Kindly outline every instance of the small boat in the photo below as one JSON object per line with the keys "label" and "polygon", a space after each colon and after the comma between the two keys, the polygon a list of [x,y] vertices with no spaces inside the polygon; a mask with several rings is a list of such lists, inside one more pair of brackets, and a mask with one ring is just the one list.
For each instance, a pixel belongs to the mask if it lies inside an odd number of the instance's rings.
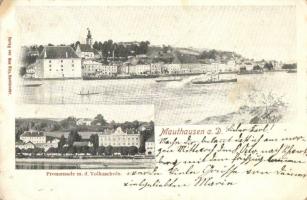
{"label": "small boat", "polygon": [[91,92],[90,90],[84,91],[85,90],[80,90],[80,92],[75,94],[79,95],[86,96],[99,94],[102,92],[93,91]]}
{"label": "small boat", "polygon": [[38,87],[42,85],[43,85],[43,83],[39,81],[24,81],[22,86],[25,87]]}
{"label": "small boat", "polygon": [[42,83],[35,83],[37,84],[31,83],[33,84],[24,84],[23,87],[38,87],[42,85]]}
{"label": "small boat", "polygon": [[163,82],[178,81],[182,81],[183,79],[179,77],[169,77],[167,78],[163,78],[155,80],[157,82]]}
{"label": "small boat", "polygon": [[82,92],[76,94],[80,95],[90,95],[101,94],[98,92],[89,92],[89,91],[86,93],[80,93]]}
{"label": "small boat", "polygon": [[245,70],[247,71],[240,71],[236,74],[241,75],[257,74],[261,74],[265,73],[261,70],[249,70],[251,71]]}
{"label": "small boat", "polygon": [[196,81],[192,81],[193,84],[207,84],[222,83],[233,82],[237,82],[237,78],[233,78],[235,79],[226,79],[214,80],[200,81],[202,80]]}

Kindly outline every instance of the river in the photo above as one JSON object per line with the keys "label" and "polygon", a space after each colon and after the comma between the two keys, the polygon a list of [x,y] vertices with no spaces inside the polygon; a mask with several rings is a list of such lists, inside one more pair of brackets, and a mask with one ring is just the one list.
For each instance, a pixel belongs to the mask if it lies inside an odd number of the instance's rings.
{"label": "river", "polygon": [[[297,95],[296,73],[271,72],[262,74],[242,75],[237,76],[239,82],[233,83],[225,83],[205,85],[194,85],[190,82],[196,76],[185,76],[181,82],[156,82],[155,79],[136,79],[114,80],[44,80],[40,87],[18,87],[16,97],[17,103],[35,104],[93,104],[114,105],[127,104],[131,105],[148,104],[155,104],[155,123],[158,125],[168,125],[191,124],[195,123],[207,117],[217,115],[221,115],[236,111],[240,106],[248,104],[250,100],[250,95],[258,93],[266,93],[271,92],[277,96],[282,96],[283,100],[288,104],[291,111],[295,108],[295,102]],[[86,96],[78,95],[81,92],[96,92],[100,94]],[[226,76],[234,76],[232,75],[223,75]]]}
{"label": "river", "polygon": [[141,159],[137,160],[129,159],[93,159],[89,160],[65,159],[36,159],[30,158],[32,159],[16,159],[16,163],[15,165],[16,169],[143,169],[152,168],[156,165],[154,159]]}

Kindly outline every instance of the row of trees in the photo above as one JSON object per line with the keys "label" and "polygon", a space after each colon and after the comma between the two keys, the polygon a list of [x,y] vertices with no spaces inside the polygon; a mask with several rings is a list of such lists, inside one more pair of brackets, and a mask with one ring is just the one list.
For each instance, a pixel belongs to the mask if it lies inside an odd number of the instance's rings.
{"label": "row of trees", "polygon": [[[136,120],[131,122],[117,123],[114,121],[107,122],[103,115],[99,114],[97,115],[96,115],[91,123],[91,126],[78,126],[77,123],[77,118],[76,118],[72,116],[66,118],[60,121],[49,120],[45,119],[17,119],[15,120],[16,124],[16,138],[25,131],[32,129],[40,131],[65,131],[69,130],[76,129],[80,131],[102,131],[106,128],[115,129],[122,126],[123,130],[130,129],[136,129],[144,123]],[[153,123],[152,121],[148,123],[153,127]]]}
{"label": "row of trees", "polygon": [[111,40],[106,40],[108,41],[101,42],[97,42],[97,41],[93,44],[93,48],[99,51],[101,51],[104,58],[113,57],[119,57],[126,58],[129,56],[136,55],[145,54],[149,51],[148,50],[150,43],[149,41],[142,41],[138,43],[133,43],[126,45],[124,45],[120,43],[116,43]]}

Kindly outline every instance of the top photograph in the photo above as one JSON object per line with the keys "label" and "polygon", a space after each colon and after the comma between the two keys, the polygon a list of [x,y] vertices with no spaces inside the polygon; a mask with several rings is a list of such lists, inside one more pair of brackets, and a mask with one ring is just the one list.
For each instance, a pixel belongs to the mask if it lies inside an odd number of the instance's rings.
{"label": "top photograph", "polygon": [[20,6],[16,8],[16,19],[18,39],[18,65],[15,98],[16,104],[92,104],[115,105],[139,105],[150,104],[155,106],[156,125],[189,125],[247,123],[254,124],[291,122],[297,112],[297,63],[296,59],[297,45],[296,7],[288,5],[273,6],[102,6],[73,6],[69,7],[49,6]]}

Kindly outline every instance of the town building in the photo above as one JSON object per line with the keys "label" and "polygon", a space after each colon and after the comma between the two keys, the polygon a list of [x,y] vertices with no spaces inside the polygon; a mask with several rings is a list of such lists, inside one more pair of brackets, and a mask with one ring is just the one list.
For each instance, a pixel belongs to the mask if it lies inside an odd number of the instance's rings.
{"label": "town building", "polygon": [[60,140],[56,138],[52,138],[48,140],[48,138],[46,143],[39,143],[35,145],[37,148],[43,148],[44,150],[45,151],[46,151],[50,148],[58,148],[58,144]]}
{"label": "town building", "polygon": [[166,73],[171,74],[176,74],[180,73],[181,69],[181,64],[173,63],[169,64],[164,64],[164,70],[162,70]]}
{"label": "town building", "polygon": [[124,132],[121,128],[122,127],[118,127],[114,132],[114,130],[106,129],[103,133],[99,134],[99,146],[109,146],[109,145],[114,147],[115,146],[119,147],[120,146],[126,146],[126,147],[130,146],[134,146],[138,148],[140,147],[140,135],[138,131],[134,131],[133,133]]}
{"label": "town building", "polygon": [[151,64],[150,65],[150,73],[153,74],[161,74],[162,72],[163,63],[153,63]]}
{"label": "town building", "polygon": [[98,76],[112,76],[117,74],[118,72],[118,67],[115,65],[105,65],[99,62],[94,61],[90,60],[84,60],[82,66],[82,75],[85,76],[93,75]]}
{"label": "town building", "polygon": [[38,78],[47,78],[45,79],[52,78],[81,78],[81,60],[74,51],[72,47],[68,46],[45,46],[43,50],[39,56],[35,65],[35,77]]}
{"label": "town building", "polygon": [[135,75],[139,75],[150,74],[151,70],[151,69],[150,65],[146,64],[139,64],[135,65],[131,65],[127,67],[129,67],[129,74]]}
{"label": "town building", "polygon": [[149,138],[148,138],[145,143],[145,154],[148,155],[154,155],[155,153],[155,145],[154,136],[153,136]]}
{"label": "town building", "polygon": [[34,149],[35,147],[35,145],[31,142],[30,141],[28,142],[24,143],[26,142],[16,142],[15,147],[21,149]]}
{"label": "town building", "polygon": [[29,130],[31,131],[26,131],[20,135],[20,140],[21,140],[25,143],[32,142],[34,144],[42,143],[46,143],[46,134],[45,136],[44,132],[38,131],[33,131]]}
{"label": "town building", "polygon": [[181,67],[180,72],[183,73],[202,73],[206,72],[206,68],[205,68],[204,64],[194,63],[184,63],[186,64],[181,64]]}

